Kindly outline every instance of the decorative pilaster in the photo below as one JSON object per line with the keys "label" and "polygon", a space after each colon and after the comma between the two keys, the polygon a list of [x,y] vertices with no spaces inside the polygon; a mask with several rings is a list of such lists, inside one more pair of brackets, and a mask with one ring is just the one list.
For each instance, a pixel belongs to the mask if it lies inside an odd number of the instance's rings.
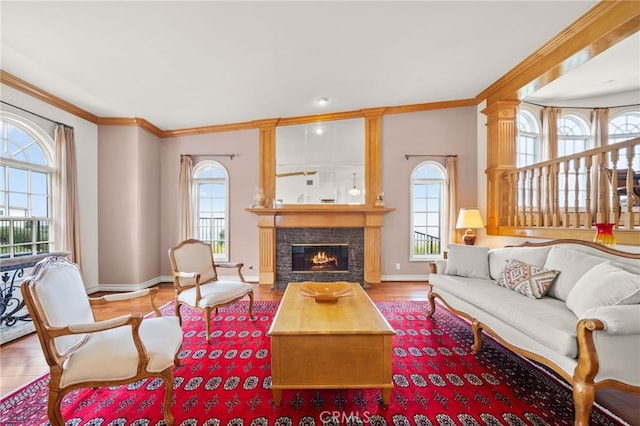
{"label": "decorative pilaster", "polygon": [[504,171],[515,169],[515,142],[517,134],[516,115],[520,101],[498,101],[489,105],[482,111],[487,117],[487,234],[497,235],[498,229],[501,223],[506,224],[508,219],[508,210],[509,190],[508,183],[504,178]]}

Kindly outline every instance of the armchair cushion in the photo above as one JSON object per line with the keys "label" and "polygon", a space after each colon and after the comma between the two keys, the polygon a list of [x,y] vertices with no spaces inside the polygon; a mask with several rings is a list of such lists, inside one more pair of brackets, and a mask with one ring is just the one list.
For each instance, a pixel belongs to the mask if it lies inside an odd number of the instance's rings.
{"label": "armchair cushion", "polygon": [[[89,334],[86,342],[65,361],[60,385],[64,387],[77,383],[96,381],[122,380],[135,377],[137,373],[138,355],[132,336],[130,326],[123,326],[95,333]],[[160,317],[156,318],[146,318],[141,324],[139,330],[140,337],[150,359],[147,369],[148,372],[160,372],[171,366],[182,342],[182,331],[178,323],[178,317]]]}
{"label": "armchair cushion", "polygon": [[[254,289],[251,284],[238,281],[215,281],[200,287],[201,298],[197,307],[204,308],[210,306],[225,304],[245,295]],[[183,290],[178,297],[178,300],[191,306],[196,306],[195,297],[196,299],[196,287]]]}

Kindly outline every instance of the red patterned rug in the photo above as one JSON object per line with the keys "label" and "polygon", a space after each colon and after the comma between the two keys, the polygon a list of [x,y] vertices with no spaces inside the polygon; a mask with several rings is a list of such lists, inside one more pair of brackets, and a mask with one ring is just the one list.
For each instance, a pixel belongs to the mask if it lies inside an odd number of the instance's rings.
{"label": "red patterned rug", "polygon": [[[440,306],[433,320],[425,316],[426,302],[377,302],[377,306],[397,332],[393,339],[393,389],[389,407],[382,409],[380,390],[284,390],[282,406],[274,407],[270,387],[270,344],[267,332],[277,308],[277,302],[256,302],[257,321],[248,321],[246,302],[221,309],[212,322],[212,345],[204,344],[204,325],[200,312],[184,310],[184,343],[179,356],[182,364],[175,371],[175,388],[172,410],[176,425],[186,426],[197,425],[364,425],[573,425],[573,407],[570,387],[487,338],[480,355],[475,356],[469,351],[472,340],[469,325]],[[126,386],[93,390],[83,389],[68,394],[63,401],[62,413],[68,425],[164,425],[160,408],[163,392],[161,381],[148,379]],[[40,379],[0,401],[0,425],[47,425],[46,411],[48,375]],[[614,425],[622,423],[599,406],[595,406],[591,416],[592,425]],[[170,304],[162,309],[169,315],[173,311]]]}

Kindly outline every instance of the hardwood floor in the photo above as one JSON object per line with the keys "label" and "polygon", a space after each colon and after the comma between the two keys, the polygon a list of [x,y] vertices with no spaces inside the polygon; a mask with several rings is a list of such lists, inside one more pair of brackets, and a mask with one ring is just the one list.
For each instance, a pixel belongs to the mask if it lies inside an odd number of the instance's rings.
{"label": "hardwood floor", "polygon": [[[43,357],[37,337],[35,333],[0,346],[0,395],[4,396],[48,372],[48,367]],[[640,394],[636,394],[606,389],[598,392],[596,397],[599,402],[611,411],[632,425],[640,425]],[[424,282],[386,282],[374,286],[366,291],[373,301],[411,300],[426,301],[426,288]],[[99,320],[130,313],[146,314],[151,311],[147,299],[114,303],[95,312],[97,320]],[[266,301],[271,300],[280,300],[285,290],[273,290],[270,285],[264,285],[254,284],[254,292],[256,300]],[[173,299],[173,287],[171,283],[161,283],[158,287],[157,305],[161,306]],[[107,293],[94,293],[91,297],[96,297]]]}

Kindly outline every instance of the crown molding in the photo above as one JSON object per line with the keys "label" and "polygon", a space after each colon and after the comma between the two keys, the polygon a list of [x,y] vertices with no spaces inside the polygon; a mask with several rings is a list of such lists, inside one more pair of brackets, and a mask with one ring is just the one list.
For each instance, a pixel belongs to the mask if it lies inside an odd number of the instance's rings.
{"label": "crown molding", "polygon": [[473,106],[477,106],[477,102],[475,98],[468,98],[468,99],[434,102],[390,107],[386,108],[384,112],[385,115],[390,114],[395,114],[416,112],[434,110],[454,108]]}
{"label": "crown molding", "polygon": [[98,124],[99,117],[64,100],[25,81],[1,69],[0,70],[0,83],[4,84],[60,109],[70,113],[95,124]]}
{"label": "crown molding", "polygon": [[136,126],[141,128],[158,137],[162,137],[163,131],[151,123],[144,119],[136,117],[132,118],[122,117],[102,117],[98,119],[97,124],[103,126]]}

